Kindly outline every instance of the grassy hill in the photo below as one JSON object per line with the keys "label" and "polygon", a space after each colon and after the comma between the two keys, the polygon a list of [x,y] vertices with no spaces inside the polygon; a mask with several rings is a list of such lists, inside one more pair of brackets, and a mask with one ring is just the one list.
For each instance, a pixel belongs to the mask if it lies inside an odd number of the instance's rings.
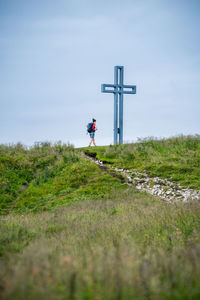
{"label": "grassy hill", "polygon": [[137,191],[125,184],[108,170],[103,170],[84,156],[84,152],[91,153],[101,159],[121,168],[126,168],[148,172],[149,176],[160,176],[179,183],[184,186],[199,189],[200,137],[182,137],[163,140],[146,140],[136,144],[76,149],[69,145],[42,143],[28,149],[20,144],[11,146],[0,145],[0,203],[1,207],[0,226],[0,299],[85,299],[90,300],[113,299],[200,299],[199,279],[200,275],[200,206],[198,201],[186,203],[180,202],[170,204],[146,193]]}

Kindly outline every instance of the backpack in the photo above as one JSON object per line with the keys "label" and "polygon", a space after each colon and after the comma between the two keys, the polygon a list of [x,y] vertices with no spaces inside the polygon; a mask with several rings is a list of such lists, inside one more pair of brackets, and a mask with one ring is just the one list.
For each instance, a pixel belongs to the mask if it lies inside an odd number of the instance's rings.
{"label": "backpack", "polygon": [[87,128],[88,133],[94,132],[95,130],[95,128],[94,123],[88,123]]}

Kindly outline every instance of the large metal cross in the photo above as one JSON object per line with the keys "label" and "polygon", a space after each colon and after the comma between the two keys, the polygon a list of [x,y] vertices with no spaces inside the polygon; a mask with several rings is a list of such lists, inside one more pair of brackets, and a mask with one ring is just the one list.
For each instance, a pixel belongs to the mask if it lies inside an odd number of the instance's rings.
{"label": "large metal cross", "polygon": [[[114,144],[122,144],[123,142],[123,95],[126,94],[136,94],[136,86],[134,85],[124,85],[124,67],[122,66],[115,66],[114,69],[114,84],[102,84],[101,87],[101,92],[106,93],[114,93]],[[119,101],[119,106],[118,104]]]}

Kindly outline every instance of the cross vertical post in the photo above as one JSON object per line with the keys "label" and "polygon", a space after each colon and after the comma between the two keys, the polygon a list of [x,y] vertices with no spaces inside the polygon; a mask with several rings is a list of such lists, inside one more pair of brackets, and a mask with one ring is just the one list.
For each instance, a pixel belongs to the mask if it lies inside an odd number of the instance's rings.
{"label": "cross vertical post", "polygon": [[114,89],[114,144],[117,144],[118,126],[118,94],[117,90],[118,80],[118,69],[116,66],[114,69],[114,83],[116,87]]}
{"label": "cross vertical post", "polygon": [[119,91],[119,144],[122,144],[123,142],[123,81],[124,67],[119,67],[120,74]]}
{"label": "cross vertical post", "polygon": [[123,144],[123,95],[126,94],[136,94],[136,86],[134,85],[124,85],[124,67],[122,66],[115,66],[114,69],[114,84],[102,84],[101,87],[101,92],[108,93],[114,93],[114,145],[119,144]]}

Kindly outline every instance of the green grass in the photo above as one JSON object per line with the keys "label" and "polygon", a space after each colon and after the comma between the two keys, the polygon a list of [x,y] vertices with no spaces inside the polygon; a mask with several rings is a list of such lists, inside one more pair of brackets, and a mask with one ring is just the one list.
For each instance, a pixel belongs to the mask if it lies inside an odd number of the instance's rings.
{"label": "green grass", "polygon": [[0,181],[1,186],[0,205],[1,213],[5,214],[11,211],[23,212],[27,211],[31,211],[35,212],[43,210],[55,209],[56,207],[68,205],[77,200],[92,199],[101,199],[110,194],[113,189],[123,189],[126,187],[121,184],[120,180],[109,175],[103,172],[94,164],[82,156],[81,153],[70,146],[58,144],[54,145],[47,143],[43,143],[28,150],[21,145],[12,146],[8,147],[4,146],[0,146]]}
{"label": "green grass", "polygon": [[147,172],[151,177],[157,176],[169,179],[182,185],[182,186],[196,189],[200,189],[200,136],[188,137],[179,137],[160,140],[150,139],[142,140],[137,143],[104,147],[86,148],[81,150],[90,153],[97,153],[97,159],[107,161],[120,168],[132,169],[141,172]]}
{"label": "green grass", "polygon": [[181,203],[172,205],[158,200],[149,195],[141,194],[130,189],[115,193],[103,200],[74,202],[73,205],[58,209],[53,212],[45,212],[34,214],[0,216],[0,239],[1,251],[0,270],[1,286],[0,295],[1,299],[88,299],[178,299],[199,299],[200,293],[199,283],[200,269],[200,231],[199,204],[195,202],[186,204]]}
{"label": "green grass", "polygon": [[119,179],[112,176],[109,172],[105,173],[83,156],[83,152],[94,153],[98,154],[96,158],[109,162],[118,167],[136,170],[142,172],[146,172],[151,176],[157,176],[170,179],[171,181],[179,183],[183,186],[196,189],[200,189],[200,137],[179,137],[163,140],[145,140],[138,143],[114,146],[76,149],[69,145],[44,143],[38,144],[29,149],[19,144],[11,146],[0,145],[0,214],[6,214],[10,211],[24,212],[25,211],[37,211],[54,209],[56,207],[68,205],[75,201],[87,199],[101,199],[112,193],[113,189],[123,189],[127,187],[122,185]]}
{"label": "green grass", "polygon": [[164,177],[188,187],[200,189],[200,144],[199,137],[180,137],[163,140],[144,140],[134,144],[115,146],[75,149],[69,145],[42,143],[28,149],[20,144],[11,146],[0,145],[0,206],[1,210],[0,223],[0,298],[21,300],[50,299],[89,300],[172,299],[183,300],[200,299],[200,288],[199,284],[200,272],[200,207],[199,202],[169,204],[143,192],[139,192],[123,183],[108,170],[103,170],[84,156],[83,152],[96,153],[97,158],[111,163],[115,166],[145,172],[152,176]]}

